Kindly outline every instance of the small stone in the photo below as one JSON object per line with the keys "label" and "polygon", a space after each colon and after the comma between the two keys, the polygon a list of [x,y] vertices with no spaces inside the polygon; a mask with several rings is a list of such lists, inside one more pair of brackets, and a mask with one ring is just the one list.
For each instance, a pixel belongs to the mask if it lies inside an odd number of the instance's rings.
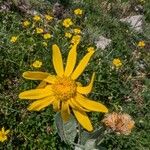
{"label": "small stone", "polygon": [[99,36],[97,41],[95,43],[98,49],[99,48],[103,50],[109,45],[110,45],[110,44],[112,40],[110,39],[108,39],[102,36]]}
{"label": "small stone", "polygon": [[136,16],[131,16],[124,18],[120,19],[121,22],[125,22],[130,24],[131,25],[131,29],[132,27],[135,31],[139,32],[142,32],[144,30],[142,29],[143,23],[143,15],[134,15]]}

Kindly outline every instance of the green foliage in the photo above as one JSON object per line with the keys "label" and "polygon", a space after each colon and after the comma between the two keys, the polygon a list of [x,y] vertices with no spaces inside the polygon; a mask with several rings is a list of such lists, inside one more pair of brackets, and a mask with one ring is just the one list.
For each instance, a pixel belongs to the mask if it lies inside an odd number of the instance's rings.
{"label": "green foliage", "polygon": [[[96,71],[96,76],[92,93],[87,97],[104,103],[108,107],[110,112],[114,111],[119,112],[125,112],[131,115],[135,121],[135,127],[130,135],[119,135],[104,128],[100,122],[104,115],[97,113],[89,113],[93,125],[95,130],[90,133],[83,130],[77,124],[75,119],[71,118],[69,122],[64,125],[59,115],[54,113],[51,107],[47,108],[40,112],[31,112],[27,111],[27,106],[31,102],[19,100],[18,97],[19,92],[25,90],[37,87],[38,82],[34,81],[26,81],[21,76],[24,71],[30,70],[45,71],[54,73],[51,57],[51,46],[55,43],[60,46],[64,60],[66,60],[70,44],[70,39],[64,38],[64,34],[69,30],[62,27],[62,20],[55,19],[51,22],[42,21],[39,23],[34,23],[32,17],[34,16],[22,16],[17,12],[13,11],[3,12],[0,13],[0,36],[1,40],[0,45],[0,108],[0,128],[4,126],[6,129],[10,129],[10,133],[6,142],[0,144],[0,149],[33,149],[44,150],[48,149],[53,150],[71,150],[73,146],[79,149],[85,148],[86,150],[94,148],[102,150],[106,149],[111,150],[124,150],[128,149],[133,150],[141,150],[149,149],[149,141],[150,137],[148,133],[149,129],[149,121],[150,93],[149,89],[150,85],[150,80],[148,75],[149,71],[150,55],[148,54],[149,48],[149,2],[146,1],[144,5],[144,13],[146,20],[146,25],[143,34],[132,31],[127,25],[120,22],[119,19],[130,12],[125,11],[123,15],[122,12],[121,4],[125,2],[130,6],[130,1],[108,1],[105,5],[103,0],[88,0],[80,2],[70,1],[61,1],[63,5],[67,5],[64,17],[71,17],[76,24],[73,28],[78,27],[83,31],[81,43],[78,48],[78,60],[80,60],[86,52],[87,47],[92,46],[96,47],[94,41],[101,35],[110,38],[112,41],[111,45],[104,50],[96,49],[95,55],[91,60],[83,75],[79,79],[84,86],[88,83],[92,72]],[[52,11],[51,3],[56,1],[31,1],[32,7],[36,9],[40,15],[49,14],[51,15]],[[42,35],[35,34],[36,27],[40,27],[44,28],[46,33],[49,32],[53,35],[53,39],[45,40]],[[85,14],[80,18],[73,16],[73,9],[81,7]],[[121,68],[117,69],[112,65],[113,58],[120,58],[123,64]],[[42,68],[37,69],[31,65],[35,60],[39,60],[43,62]],[[29,20],[32,24],[27,28],[22,28],[22,21]],[[146,44],[145,48],[140,48],[136,45],[140,40],[144,40]],[[18,40],[14,43],[9,42],[12,36],[17,36]],[[111,9],[105,9],[109,6],[109,2],[111,5]],[[43,46],[43,42],[47,42],[47,46]],[[132,10],[131,14],[137,13]],[[136,1],[135,4],[141,3]],[[71,147],[69,143],[73,143]]]}

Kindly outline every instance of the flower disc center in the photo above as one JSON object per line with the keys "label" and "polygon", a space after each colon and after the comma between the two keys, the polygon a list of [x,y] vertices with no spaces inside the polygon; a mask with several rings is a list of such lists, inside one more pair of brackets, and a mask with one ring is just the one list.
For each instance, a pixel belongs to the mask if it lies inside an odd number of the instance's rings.
{"label": "flower disc center", "polygon": [[56,81],[53,85],[52,90],[53,88],[53,91],[58,99],[63,100],[67,100],[75,96],[76,94],[76,89],[77,87],[75,81],[74,81],[71,79],[67,77],[58,77]]}

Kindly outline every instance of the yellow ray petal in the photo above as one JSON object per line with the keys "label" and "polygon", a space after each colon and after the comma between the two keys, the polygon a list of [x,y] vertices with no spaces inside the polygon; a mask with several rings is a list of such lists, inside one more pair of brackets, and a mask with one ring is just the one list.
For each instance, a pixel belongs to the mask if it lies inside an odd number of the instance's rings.
{"label": "yellow ray petal", "polygon": [[107,107],[102,104],[101,103],[90,100],[80,94],[77,94],[76,98],[75,99],[81,106],[91,111],[102,112],[103,112],[107,113],[108,111],[108,109],[106,108]]}
{"label": "yellow ray petal", "polygon": [[36,101],[31,104],[28,108],[29,111],[39,111],[44,108],[51,104],[54,100],[53,96],[49,96],[51,97],[47,97]]}
{"label": "yellow ray petal", "polygon": [[58,76],[62,76],[64,73],[63,65],[62,56],[59,48],[55,43],[52,47],[53,55],[53,64],[56,72]]}
{"label": "yellow ray petal", "polygon": [[70,116],[70,111],[69,107],[68,102],[62,102],[61,109],[61,116],[64,122],[68,121],[68,120]]}
{"label": "yellow ray petal", "polygon": [[60,109],[60,101],[56,99],[55,99],[53,103],[53,108],[55,112],[59,111]]}
{"label": "yellow ray petal", "polygon": [[78,86],[77,89],[78,92],[82,94],[89,94],[91,92],[93,85],[95,74],[96,73],[93,73],[91,81],[88,86],[82,87],[83,86]]}
{"label": "yellow ray petal", "polygon": [[93,129],[92,125],[88,117],[85,112],[76,110],[73,109],[74,114],[79,123],[80,123],[82,127],[89,131],[92,131]]}
{"label": "yellow ray petal", "polygon": [[53,95],[53,93],[51,89],[51,86],[49,85],[47,86],[43,89],[38,89],[28,90],[23,92],[19,94],[19,98],[22,99],[31,99],[31,100],[44,98],[45,97]]}
{"label": "yellow ray petal", "polygon": [[40,83],[36,88],[38,89],[45,88],[47,84],[45,81],[41,81]]}
{"label": "yellow ray petal", "polygon": [[3,126],[2,129],[2,133],[5,133],[5,130]]}
{"label": "yellow ray petal", "polygon": [[95,51],[91,51],[87,53],[82,59],[79,63],[78,65],[72,74],[71,77],[73,80],[77,79],[82,73],[87,65],[89,60],[93,54],[94,52]]}
{"label": "yellow ray petal", "polygon": [[56,76],[52,75],[49,75],[48,77],[43,80],[44,81],[51,84],[52,83],[54,83],[56,79]]}
{"label": "yellow ray petal", "polygon": [[8,134],[10,131],[11,130],[6,130],[5,134]]}
{"label": "yellow ray petal", "polygon": [[50,73],[36,71],[28,71],[23,73],[23,77],[26,79],[33,80],[42,80],[46,78],[49,74]]}
{"label": "yellow ray petal", "polygon": [[76,44],[74,45],[73,45],[68,55],[67,62],[65,70],[65,74],[63,75],[67,76],[71,76],[70,75],[72,72],[74,68],[76,63],[77,54],[76,50],[77,46]]}
{"label": "yellow ray petal", "polygon": [[68,101],[68,102],[71,108],[74,109],[81,111],[85,111],[88,112],[90,111],[86,109],[81,106],[80,107],[80,103],[79,105],[73,98]]}

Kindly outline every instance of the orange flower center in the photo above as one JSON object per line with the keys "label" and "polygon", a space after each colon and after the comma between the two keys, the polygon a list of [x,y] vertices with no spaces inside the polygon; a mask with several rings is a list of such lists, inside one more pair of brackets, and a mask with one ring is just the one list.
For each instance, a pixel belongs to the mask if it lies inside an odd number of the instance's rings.
{"label": "orange flower center", "polygon": [[74,97],[76,94],[76,89],[77,87],[75,81],[74,81],[71,79],[67,77],[58,77],[56,81],[53,85],[52,87],[53,91],[58,99],[61,100],[67,100]]}
{"label": "orange flower center", "polygon": [[2,138],[5,138],[6,134],[5,136],[5,133],[0,133],[0,137]]}

